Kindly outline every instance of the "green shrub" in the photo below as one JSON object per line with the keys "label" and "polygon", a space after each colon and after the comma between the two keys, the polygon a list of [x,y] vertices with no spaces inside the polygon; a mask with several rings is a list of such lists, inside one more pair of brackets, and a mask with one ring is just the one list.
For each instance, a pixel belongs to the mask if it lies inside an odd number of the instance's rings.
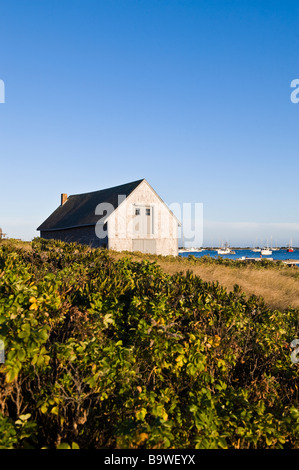
{"label": "green shrub", "polygon": [[[298,386],[298,365],[291,362],[289,345],[298,333],[298,310],[272,311],[262,301],[253,296],[247,300],[237,285],[230,294],[217,283],[204,282],[190,271],[185,274],[168,275],[149,257],[134,263],[127,257],[114,262],[108,251],[55,241],[36,239],[32,243],[32,250],[23,250],[11,244],[0,245],[0,338],[5,342],[5,363],[0,366],[0,448],[7,448],[190,448],[297,448],[299,436]],[[199,262],[190,257],[191,264]]]}

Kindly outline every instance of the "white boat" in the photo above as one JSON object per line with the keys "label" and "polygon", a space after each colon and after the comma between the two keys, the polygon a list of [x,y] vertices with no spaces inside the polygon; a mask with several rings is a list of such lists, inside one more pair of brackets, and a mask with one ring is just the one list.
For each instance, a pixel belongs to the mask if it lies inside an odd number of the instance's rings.
{"label": "white boat", "polygon": [[268,248],[264,248],[262,249],[261,250],[261,255],[271,255],[272,253],[272,251]]}
{"label": "white boat", "polygon": [[230,254],[231,252],[232,251],[228,248],[224,248],[222,249],[218,249],[217,252],[219,254]]}
{"label": "white boat", "polygon": [[274,248],[272,245],[272,235],[271,237],[271,250],[274,251],[279,251],[279,248],[277,246],[277,242],[276,240],[276,245]]}
{"label": "white boat", "polygon": [[253,248],[250,250],[253,252],[260,252],[261,250],[260,245],[259,247],[258,239],[256,239],[255,247],[254,245]]}
{"label": "white boat", "polygon": [[231,254],[235,254],[235,252],[231,250],[227,244],[226,243],[225,247],[224,247],[217,249],[217,253],[220,254],[224,255]]}
{"label": "white boat", "polygon": [[181,253],[189,252],[190,253],[194,252],[203,251],[198,249],[199,248],[195,248],[191,247],[193,248],[179,248],[178,252]]}
{"label": "white boat", "polygon": [[[272,253],[272,247],[270,250],[269,245],[268,241],[267,240],[267,245],[262,248],[261,251],[261,255],[271,255]],[[272,240],[272,237],[271,238]]]}

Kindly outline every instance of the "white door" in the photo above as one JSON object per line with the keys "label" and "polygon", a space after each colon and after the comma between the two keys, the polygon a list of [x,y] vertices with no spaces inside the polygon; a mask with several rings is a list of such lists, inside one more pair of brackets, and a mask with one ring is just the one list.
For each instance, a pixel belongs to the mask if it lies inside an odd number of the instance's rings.
{"label": "white door", "polygon": [[150,206],[135,206],[134,229],[134,233],[135,233],[139,235],[151,235],[153,232],[153,208]]}
{"label": "white door", "polygon": [[132,242],[132,251],[138,251],[144,253],[156,254],[156,240],[152,239],[133,239]]}

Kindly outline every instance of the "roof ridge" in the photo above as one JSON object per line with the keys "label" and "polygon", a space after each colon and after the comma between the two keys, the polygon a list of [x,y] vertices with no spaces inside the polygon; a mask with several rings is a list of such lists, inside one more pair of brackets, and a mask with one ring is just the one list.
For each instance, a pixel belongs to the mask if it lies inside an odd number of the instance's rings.
{"label": "roof ridge", "polygon": [[79,196],[92,194],[97,193],[102,191],[113,190],[123,186],[140,183],[146,179],[144,178],[139,180],[138,180],[127,183],[125,183],[111,187],[109,187],[93,191],[89,191],[89,192],[73,194],[68,196],[68,198],[75,196]]}

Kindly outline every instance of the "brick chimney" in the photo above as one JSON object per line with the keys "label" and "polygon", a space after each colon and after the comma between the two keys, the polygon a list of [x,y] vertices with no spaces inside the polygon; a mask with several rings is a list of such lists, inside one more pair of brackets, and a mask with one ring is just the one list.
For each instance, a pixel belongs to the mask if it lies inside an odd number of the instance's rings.
{"label": "brick chimney", "polygon": [[63,193],[61,195],[61,207],[67,200],[67,194]]}

